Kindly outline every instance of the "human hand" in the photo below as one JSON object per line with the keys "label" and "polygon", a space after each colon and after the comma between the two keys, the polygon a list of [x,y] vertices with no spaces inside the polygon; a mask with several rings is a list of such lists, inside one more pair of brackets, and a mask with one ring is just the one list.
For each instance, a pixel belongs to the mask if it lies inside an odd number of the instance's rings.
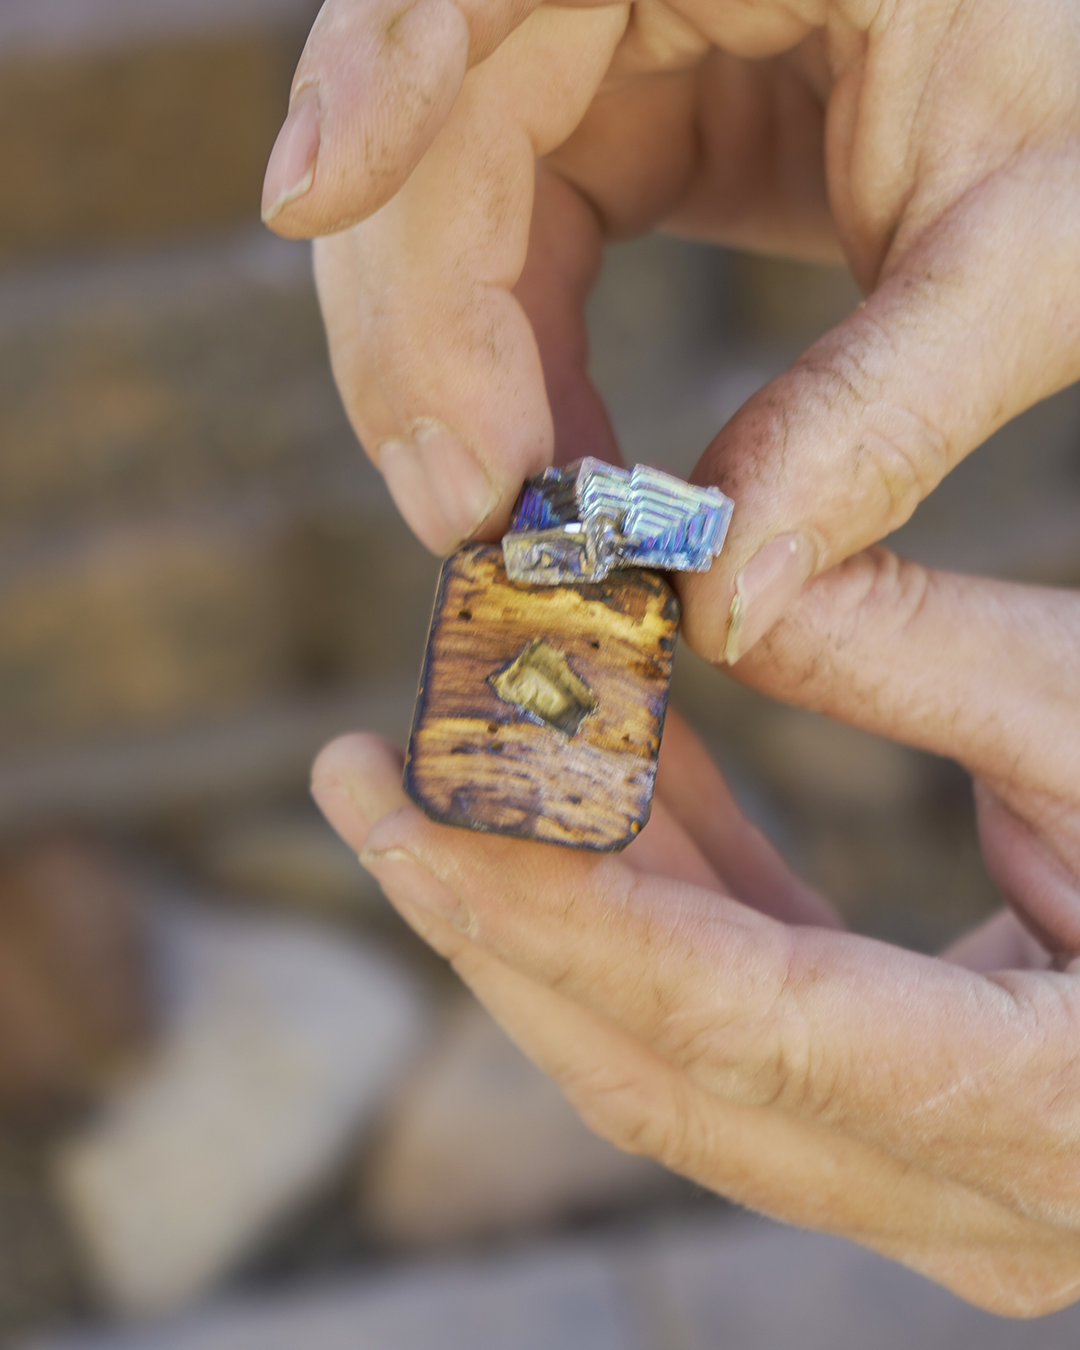
{"label": "human hand", "polygon": [[1011,1316],[1044,1314],[1080,1296],[1080,731],[1080,596],[927,572],[877,548],[817,580],[738,671],[784,698],[960,760],[976,776],[980,831],[989,868],[1012,906],[937,960],[842,932],[827,906],[795,878],[741,815],[701,746],[673,714],[665,734],[652,820],[623,855],[597,855],[451,829],[429,822],[401,793],[401,757],[377,737],[349,736],[327,748],[316,763],[312,787],[322,808],[411,925],[446,958],[527,1054],[555,1078],[589,1125],[622,1148],[643,1152],[741,1204],[793,1223],[846,1235],[920,1271],[974,1303]]}
{"label": "human hand", "polygon": [[760,638],[807,580],[897,527],[958,460],[1017,412],[1080,376],[1080,183],[1080,10],[1068,0],[896,0],[640,0],[634,5],[537,8],[528,0],[326,0],[297,71],[291,112],[269,165],[264,202],[272,227],[290,237],[338,232],[316,245],[316,271],[337,380],[352,422],[418,537],[440,553],[467,536],[498,537],[523,477],[553,460],[616,452],[604,411],[587,380],[583,305],[604,241],[659,225],[689,236],[791,256],[847,259],[868,300],[741,409],[708,448],[695,477],[720,484],[738,503],[727,547],[710,574],[683,585],[686,638],[706,658],[734,660]]}

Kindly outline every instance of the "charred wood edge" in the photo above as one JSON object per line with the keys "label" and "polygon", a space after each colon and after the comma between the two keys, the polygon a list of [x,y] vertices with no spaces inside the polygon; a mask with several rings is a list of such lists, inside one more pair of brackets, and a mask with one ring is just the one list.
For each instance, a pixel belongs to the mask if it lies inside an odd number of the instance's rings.
{"label": "charred wood edge", "polygon": [[368,684],[340,689],[324,696],[272,700],[230,716],[203,719],[151,734],[125,734],[47,750],[39,747],[0,756],[0,838],[43,824],[63,822],[128,825],[176,810],[204,810],[218,802],[263,796],[284,790],[305,790],[313,758],[325,742],[351,728],[369,727],[401,742],[408,726],[412,705],[399,680],[373,688]]}

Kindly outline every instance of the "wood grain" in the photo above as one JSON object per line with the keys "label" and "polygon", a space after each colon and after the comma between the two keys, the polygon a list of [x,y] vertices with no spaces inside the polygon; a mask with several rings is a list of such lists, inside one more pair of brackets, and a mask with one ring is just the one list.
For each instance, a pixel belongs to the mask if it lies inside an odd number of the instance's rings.
{"label": "wood grain", "polygon": [[[516,585],[508,581],[498,546],[468,544],[446,559],[439,583],[404,775],[406,792],[430,817],[442,823],[583,848],[612,851],[628,844],[648,818],[680,616],[677,597],[660,574],[634,569],[613,573],[605,582],[581,587]],[[538,640],[562,656],[573,677],[587,688],[597,703],[570,736],[498,694],[493,684]]]}

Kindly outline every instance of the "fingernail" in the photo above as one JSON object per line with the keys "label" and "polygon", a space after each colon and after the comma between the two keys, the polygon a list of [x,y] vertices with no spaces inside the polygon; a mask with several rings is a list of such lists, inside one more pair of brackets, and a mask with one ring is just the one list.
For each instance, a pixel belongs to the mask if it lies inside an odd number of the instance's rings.
{"label": "fingernail", "polygon": [[359,854],[373,825],[385,812],[374,793],[370,791],[364,779],[353,775],[346,778],[313,774],[310,789],[313,798],[326,819],[346,843]]}
{"label": "fingernail", "polygon": [[412,443],[404,440],[391,439],[380,443],[376,453],[377,462],[393,501],[407,524],[428,548],[440,555],[450,552],[457,540],[437,505],[417,449]]}
{"label": "fingernail", "polygon": [[362,806],[348,785],[342,782],[313,776],[310,787],[312,797],[325,818],[343,841],[358,855],[370,831],[373,818]]}
{"label": "fingernail", "polygon": [[436,877],[411,854],[396,848],[384,850],[365,850],[360,856],[360,862],[377,880],[391,901],[403,903],[451,924],[461,931],[472,935],[476,930],[475,916],[443,882]]}
{"label": "fingernail", "polygon": [[456,436],[440,423],[431,419],[423,419],[414,425],[412,433],[435,502],[454,539],[455,544],[471,536],[496,507],[500,496],[474,455]]}
{"label": "fingernail", "polygon": [[305,194],[313,183],[320,141],[320,113],[317,86],[309,85],[296,95],[272,149],[265,174],[262,198],[262,218],[265,223],[272,223],[285,207]]}
{"label": "fingernail", "polygon": [[333,741],[321,750],[312,767],[310,789],[315,802],[342,839],[358,854],[364,848],[372,826],[393,810],[398,803],[397,796],[387,796],[385,768],[380,762],[381,757],[362,737],[346,736]]}
{"label": "fingernail", "polygon": [[816,554],[813,545],[804,535],[792,533],[776,537],[761,548],[736,576],[724,660],[733,665],[767,633],[797,596],[815,570]]}

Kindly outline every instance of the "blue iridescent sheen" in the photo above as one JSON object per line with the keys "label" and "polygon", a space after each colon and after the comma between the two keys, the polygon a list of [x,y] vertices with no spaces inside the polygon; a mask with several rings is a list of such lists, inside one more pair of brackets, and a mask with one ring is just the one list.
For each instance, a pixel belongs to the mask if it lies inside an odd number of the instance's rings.
{"label": "blue iridescent sheen", "polygon": [[516,531],[548,529],[566,522],[560,520],[548,495],[536,486],[526,484],[515,507],[512,528]]}
{"label": "blue iridescent sheen", "polygon": [[556,585],[601,580],[615,567],[644,566],[665,570],[706,571],[722,547],[734,504],[716,487],[695,487],[665,472],[641,465],[626,470],[589,457],[561,469],[549,469],[528,481],[519,497],[503,547],[508,576],[517,581]]}

